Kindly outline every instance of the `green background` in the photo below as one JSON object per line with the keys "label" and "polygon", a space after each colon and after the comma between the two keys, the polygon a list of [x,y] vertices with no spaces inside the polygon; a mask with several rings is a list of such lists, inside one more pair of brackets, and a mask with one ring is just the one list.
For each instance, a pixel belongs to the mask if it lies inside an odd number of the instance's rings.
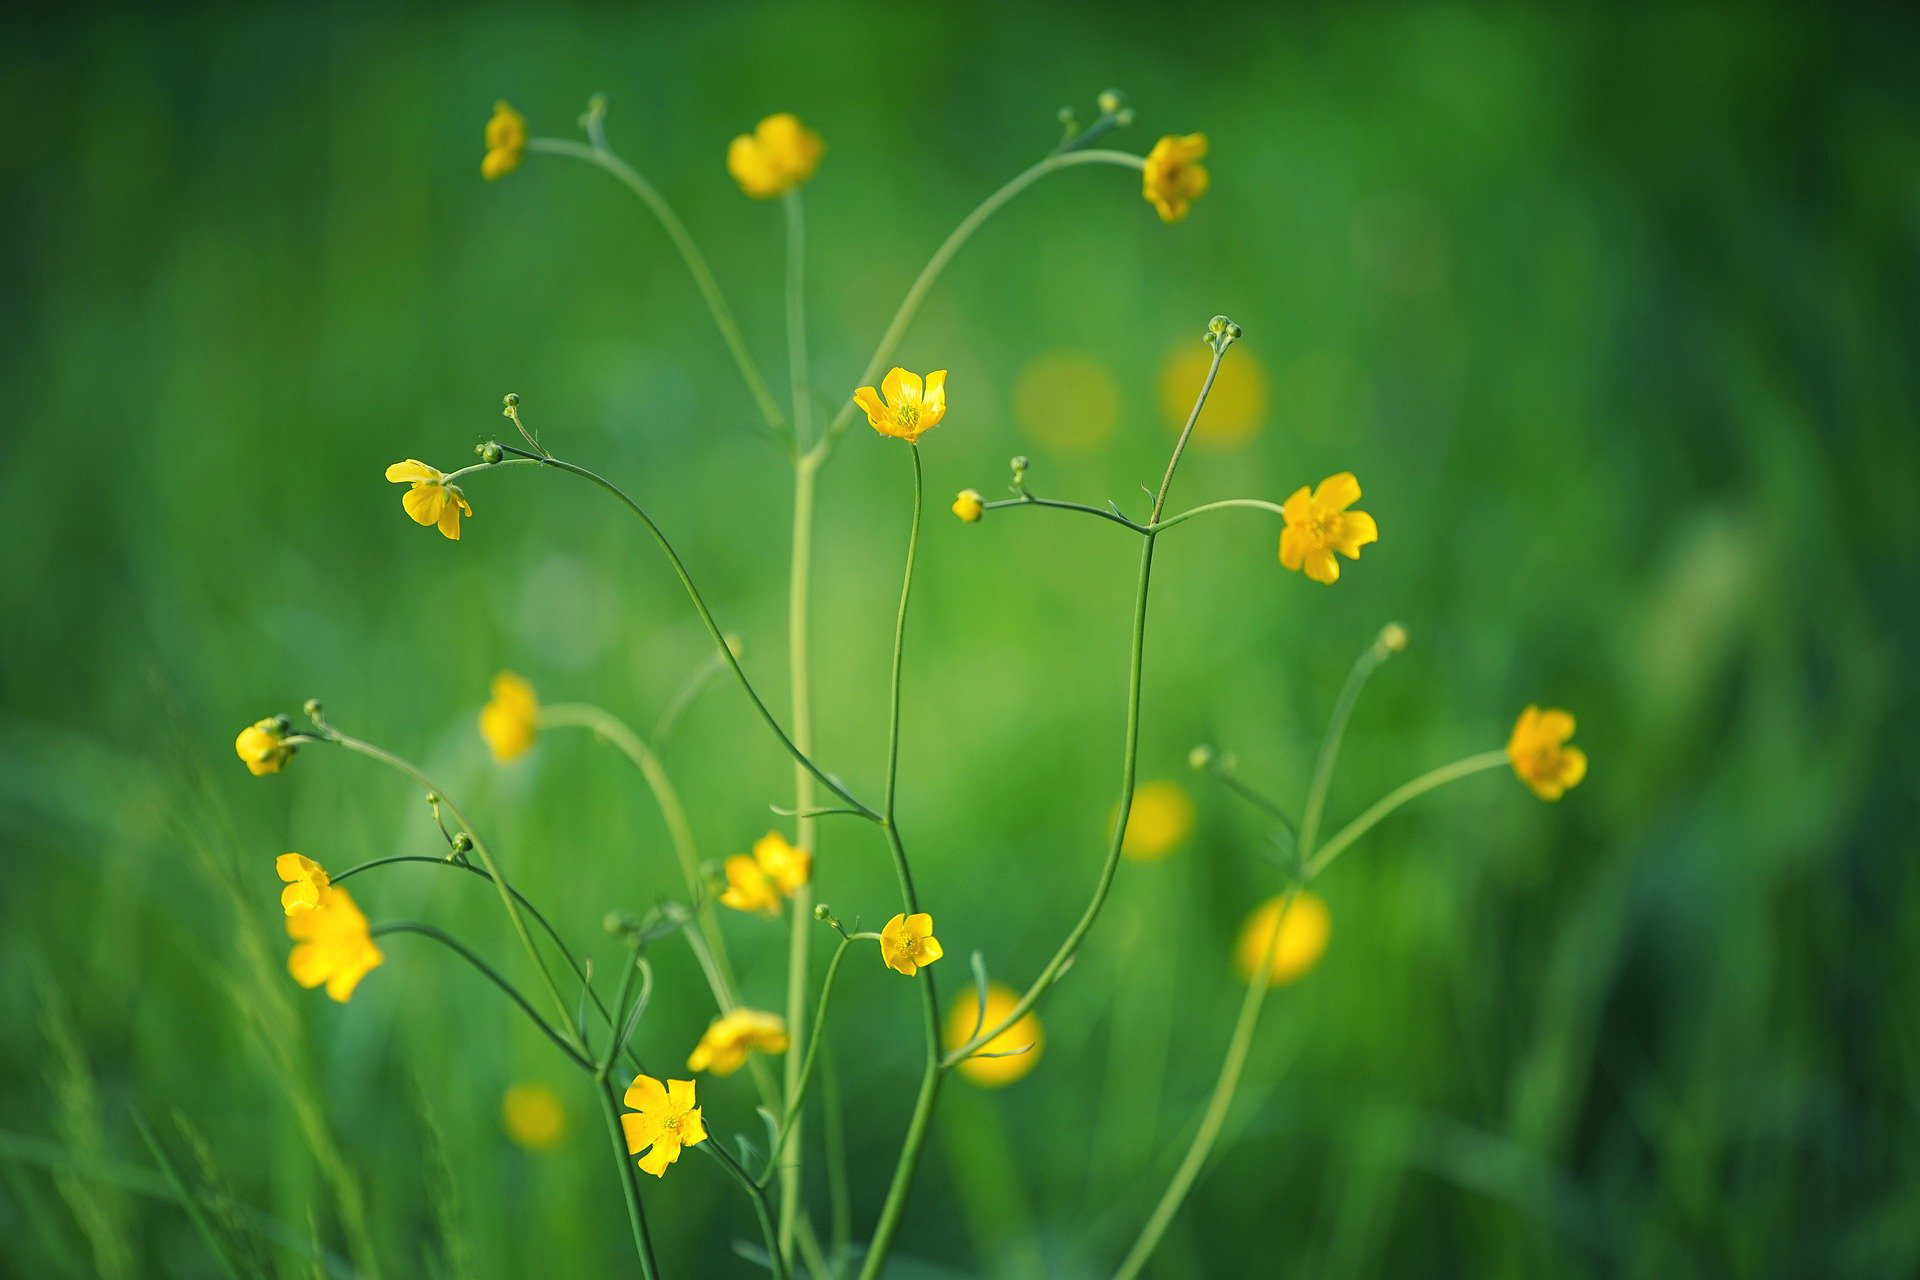
{"label": "green background", "polygon": [[[402,938],[344,1008],[286,979],[272,855],[294,848],[335,866],[438,844],[415,788],[359,759],[310,748],[280,777],[249,779],[230,748],[242,724],[318,695],[340,726],[421,761],[473,814],[522,888],[607,966],[606,910],[643,907],[679,885],[656,812],[626,762],[575,732],[505,770],[487,761],[472,720],[498,668],[649,725],[706,650],[684,598],[632,517],[567,477],[518,468],[478,479],[464,542],[413,527],[380,471],[401,456],[461,466],[514,390],[547,445],[626,484],[670,532],[781,710],[788,480],[679,261],[630,195],[584,164],[539,156],[497,185],[479,180],[480,130],[497,96],[558,137],[603,89],[613,145],[657,182],[707,249],[771,383],[784,389],[779,207],[742,198],[721,165],[727,140],[772,110],[798,111],[829,144],[808,203],[814,381],[842,396],[925,256],[977,201],[1054,144],[1056,109],[1118,85],[1140,113],[1116,146],[1204,129],[1214,188],[1184,224],[1162,226],[1125,170],[1071,170],[1019,197],[960,254],[904,342],[901,364],[951,369],[949,417],[924,443],[932,505],[909,634],[901,819],[959,991],[969,951],[1012,985],[1033,975],[1087,898],[1116,786],[1134,539],[1105,522],[1010,511],[969,529],[944,513],[958,487],[1001,493],[1010,454],[1031,453],[1037,492],[1142,511],[1169,448],[1156,371],[1218,311],[1239,321],[1271,392],[1257,436],[1183,464],[1173,504],[1290,490],[1351,468],[1383,535],[1331,589],[1279,569],[1271,517],[1231,512],[1166,535],[1148,638],[1142,776],[1183,779],[1199,810],[1194,836],[1166,862],[1129,865],[1078,964],[1042,1007],[1049,1040],[1036,1072],[1002,1092],[953,1083],[903,1231],[894,1275],[1108,1275],[1186,1146],[1240,996],[1228,959],[1237,922],[1278,883],[1258,816],[1183,766],[1203,740],[1292,809],[1346,667],[1387,620],[1413,635],[1359,705],[1332,798],[1336,823],[1421,769],[1497,745],[1528,701],[1574,709],[1592,776],[1551,807],[1495,772],[1392,818],[1323,880],[1334,930],[1323,964],[1274,998],[1225,1141],[1159,1254],[1152,1275],[1910,1275],[1920,1268],[1920,888],[1915,871],[1914,628],[1920,305],[1920,27],[1889,12],[1443,8],[1322,13],[801,3],[662,9],[253,6],[23,22],[0,75],[4,201],[0,894],[0,1247],[11,1274],[213,1275],[134,1128],[138,1108],[185,1161],[287,1233],[258,1247],[276,1275],[311,1274],[300,1247],[345,1251],[338,1199],[314,1151],[336,1145],[388,1275],[626,1275],[633,1259],[590,1094],[491,990],[422,940]],[[820,757],[865,795],[879,789],[887,655],[909,494],[904,451],[857,426],[823,479],[816,614]],[[919,1068],[914,993],[856,951],[830,1028],[847,1110],[856,1238],[876,1214]],[[791,795],[790,770],[733,686],[713,687],[668,750],[707,857],[743,850]],[[1015,420],[1010,388],[1033,357],[1069,349],[1110,368],[1123,401],[1113,438],[1092,457],[1056,457]],[[756,1273],[727,1247],[754,1224],[711,1160],[688,1159],[646,1193],[668,1276]],[[432,918],[524,977],[486,888],[405,867],[355,885],[372,916]],[[884,847],[869,828],[828,824],[816,883],[841,916],[877,924],[896,908]],[[685,948],[662,942],[642,1050],[673,1059],[709,1016]],[[548,1081],[569,1108],[566,1143],[529,1154],[501,1134],[498,1098],[512,1080]],[[782,935],[740,916],[726,922],[750,998],[779,1001]],[[758,1132],[744,1076],[701,1089],[717,1132]]]}

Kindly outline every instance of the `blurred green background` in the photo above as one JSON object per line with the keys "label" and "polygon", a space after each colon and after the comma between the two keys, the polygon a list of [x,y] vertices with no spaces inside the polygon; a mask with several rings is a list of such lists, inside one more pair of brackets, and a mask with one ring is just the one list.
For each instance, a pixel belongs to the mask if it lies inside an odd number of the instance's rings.
{"label": "blurred green background", "polygon": [[[893,1275],[1109,1275],[1192,1134],[1241,992],[1228,957],[1240,919],[1278,883],[1258,816],[1183,766],[1197,741],[1234,752],[1246,779],[1293,807],[1351,659],[1391,619],[1414,639],[1366,691],[1332,796],[1336,824],[1421,769],[1500,744],[1528,701],[1574,709],[1592,776],[1550,807],[1502,771],[1445,790],[1390,821],[1324,879],[1333,942],[1312,974],[1275,995],[1223,1145],[1155,1261],[1152,1275],[1899,1276],[1920,1272],[1920,913],[1913,734],[1920,365],[1920,26],[1890,10],[1188,9],[723,2],[698,8],[241,6],[18,19],[0,84],[4,240],[0,785],[6,892],[0,899],[0,1267],[12,1275],[214,1275],[136,1131],[137,1109],[192,1171],[253,1211],[267,1269],[308,1276],[310,1242],[345,1258],[353,1185],[385,1275],[626,1275],[632,1252],[590,1095],[517,1015],[449,956],[404,937],[346,1007],[288,981],[272,856],[294,848],[335,866],[439,845],[415,787],[343,753],[309,749],[280,777],[249,779],[230,747],[242,724],[318,695],[338,725],[421,761],[474,815],[523,889],[607,966],[606,910],[644,907],[679,884],[657,813],[627,762],[577,732],[502,770],[487,759],[473,721],[496,669],[649,725],[707,649],[682,594],[632,518],[567,477],[515,469],[479,479],[461,544],[408,523],[381,469],[406,455],[461,466],[512,389],[549,446],[628,485],[675,538],[759,683],[783,710],[788,477],[669,245],[628,194],[584,164],[539,155],[499,184],[480,182],[481,126],[498,96],[558,137],[603,89],[613,145],[654,179],[703,242],[773,384],[784,388],[779,207],[742,198],[721,163],[727,140],[773,110],[798,111],[829,145],[809,188],[812,376],[830,399],[846,393],[914,272],[961,215],[1056,141],[1055,110],[1120,86],[1140,113],[1116,146],[1204,129],[1215,186],[1184,224],[1162,226],[1124,170],[1075,169],[1020,196],[960,254],[898,352],[905,366],[950,368],[950,415],[925,444],[932,509],[909,636],[901,816],[960,991],[970,950],[1013,985],[1032,976],[1086,900],[1113,805],[1135,543],[1112,525],[1035,511],[947,517],[955,489],[1002,492],[1010,454],[1031,454],[1037,492],[1143,511],[1172,437],[1159,384],[1215,311],[1241,322],[1239,430],[1208,427],[1175,484],[1174,506],[1358,473],[1383,538],[1330,589],[1279,569],[1270,517],[1232,512],[1165,536],[1148,642],[1142,777],[1179,779],[1198,809],[1193,835],[1165,861],[1129,864],[1080,962],[1045,1004],[1045,1057],[1007,1090],[950,1086]],[[880,781],[886,661],[908,499],[904,453],[857,426],[823,480],[816,615],[821,759],[869,794]],[[869,960],[850,964],[829,1032],[847,1116],[855,1237],[875,1216],[920,1067],[913,992]],[[707,857],[742,851],[791,795],[790,769],[732,686],[697,702],[667,752]],[[690,1159],[646,1192],[667,1275],[750,1275],[751,1214],[711,1161]],[[521,973],[486,887],[403,867],[354,886],[372,916],[432,918]],[[896,908],[884,847],[866,827],[827,825],[816,883],[841,916],[876,924]],[[710,1013],[685,949],[662,943],[643,1051],[681,1055]],[[524,1151],[501,1131],[500,1098],[518,1080],[558,1090],[568,1131],[555,1150]],[[750,999],[778,1007],[784,934],[741,916],[726,921]],[[758,1132],[746,1077],[701,1086],[716,1131]],[[826,1227],[817,1145],[808,1196]]]}

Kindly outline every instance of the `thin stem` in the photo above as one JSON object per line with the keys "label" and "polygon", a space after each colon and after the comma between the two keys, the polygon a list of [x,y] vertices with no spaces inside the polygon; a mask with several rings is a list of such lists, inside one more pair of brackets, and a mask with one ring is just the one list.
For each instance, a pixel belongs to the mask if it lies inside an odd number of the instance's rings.
{"label": "thin stem", "polygon": [[1120,796],[1108,852],[1087,909],[1033,983],[1001,1020],[946,1054],[942,1066],[950,1067],[965,1059],[1023,1017],[1063,972],[1099,914],[1116,875],[1136,784],[1145,634],[1152,566],[1159,519],[1175,472],[1215,379],[1228,342],[1217,345],[1203,384],[1167,464],[1144,535],[1132,626]]}
{"label": "thin stem", "polygon": [[[806,1089],[823,1038],[817,1032],[823,1027],[841,960],[852,939],[843,936],[829,962],[816,1008],[813,1025],[816,1030],[787,1092],[786,1110],[777,1128],[766,1171],[755,1182],[763,1187],[781,1163],[779,1155],[793,1129],[799,1123]],[[800,1058],[790,1045],[788,1058]]]}
{"label": "thin stem", "polygon": [[1114,1280],[1131,1280],[1139,1274],[1184,1200],[1214,1146],[1223,1127],[1248,1056],[1271,979],[1272,962],[1284,924],[1298,892],[1298,884],[1290,886],[1266,942],[1258,969],[1250,982],[1213,1091],[1194,1138],[1173,1177],[1133,1245],[1115,1273]]}
{"label": "thin stem", "polygon": [[1024,493],[1021,497],[991,501],[983,504],[983,510],[1024,507],[1037,507],[1068,511],[1095,516],[1121,525],[1137,533],[1145,534],[1150,531],[1147,526],[1137,524],[1115,510],[1067,501],[1040,498]]}
{"label": "thin stem", "polygon": [[410,933],[434,939],[460,956],[510,998],[552,1043],[578,1065],[591,1073],[595,1066],[570,1042],[545,1021],[517,988],[464,944],[449,934],[432,925],[410,921],[391,921],[375,926],[368,932],[374,938],[399,933]]}
{"label": "thin stem", "polygon": [[[981,203],[950,233],[911,285],[855,387],[872,384],[889,359],[937,279],[961,247],[996,212],[1012,198],[1044,176],[1059,169],[1086,164],[1108,164],[1143,170],[1145,160],[1129,153],[1110,150],[1080,150],[1050,155],[1014,177]],[[841,408],[816,450],[827,449],[852,420],[856,406],[850,398]]]}
{"label": "thin stem", "polygon": [[564,139],[530,138],[526,146],[529,151],[573,157],[598,166],[632,191],[653,214],[684,261],[768,427],[778,433],[786,426],[780,411],[745,344],[738,325],[703,255],[675,211],[643,175],[609,150]]}
{"label": "thin stem", "polygon": [[1155,532],[1162,531],[1207,513],[1230,508],[1247,508],[1263,510],[1285,517],[1282,505],[1265,500],[1249,498],[1234,498],[1207,503],[1155,522]]}
{"label": "thin stem", "polygon": [[718,1138],[710,1135],[708,1140],[700,1144],[697,1149],[705,1151],[717,1160],[747,1193],[753,1204],[765,1239],[774,1280],[788,1280],[789,1272],[785,1257],[778,1243],[777,1235],[763,1186],[753,1180],[747,1172],[726,1150]]}
{"label": "thin stem", "polygon": [[1467,757],[1419,776],[1391,792],[1351,822],[1319,850],[1306,865],[1304,876],[1308,881],[1319,875],[1348,847],[1369,831],[1379,822],[1410,800],[1443,785],[1477,773],[1506,766],[1509,758],[1504,750],[1494,750]]}
{"label": "thin stem", "polygon": [[629,1149],[612,1086],[602,1074],[596,1079],[595,1089],[622,1174],[622,1186],[635,1248],[645,1280],[657,1280],[658,1268],[654,1255],[641,1198],[637,1165]]}
{"label": "thin stem", "polygon": [[1324,736],[1306,799],[1299,835],[1299,857],[1304,862],[1310,860],[1314,853],[1334,766],[1347,724],[1358,697],[1367,680],[1391,652],[1383,643],[1376,642],[1367,647],[1356,659],[1341,690]]}
{"label": "thin stem", "polygon": [[[691,671],[664,708],[648,740],[651,747],[656,753],[663,750],[682,714],[725,664],[719,654],[709,654]],[[727,646],[730,651],[736,647],[730,638]]]}

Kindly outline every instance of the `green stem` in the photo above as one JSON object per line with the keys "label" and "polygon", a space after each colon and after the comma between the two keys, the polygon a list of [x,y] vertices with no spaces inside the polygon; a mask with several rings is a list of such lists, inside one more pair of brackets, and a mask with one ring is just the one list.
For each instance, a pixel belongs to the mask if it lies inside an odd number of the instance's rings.
{"label": "green stem", "polygon": [[1443,785],[1477,773],[1506,766],[1509,762],[1505,750],[1494,750],[1474,755],[1435,769],[1408,782],[1387,795],[1346,826],[1307,862],[1304,874],[1308,881],[1318,876],[1348,847],[1372,829],[1377,823],[1414,798]]}
{"label": "green stem", "polygon": [[1299,857],[1303,863],[1311,859],[1314,853],[1334,766],[1348,720],[1366,681],[1392,651],[1377,641],[1365,649],[1355,661],[1343,686],[1326,730],[1309,788],[1299,833]]}
{"label": "green stem", "polygon": [[769,1260],[774,1280],[788,1280],[789,1272],[785,1257],[778,1244],[777,1234],[764,1190],[728,1152],[717,1137],[711,1136],[696,1149],[705,1151],[717,1160],[747,1193],[754,1206],[769,1254]]}
{"label": "green stem", "polygon": [[573,157],[598,166],[633,192],[652,213],[684,261],[768,427],[778,433],[786,424],[745,343],[738,325],[704,257],[675,211],[645,177],[609,150],[563,139],[531,138],[526,145],[529,151]]}
{"label": "green stem", "polygon": [[1282,505],[1260,499],[1237,498],[1217,501],[1201,505],[1155,522],[1155,531],[1162,531],[1207,513],[1230,508],[1247,508],[1263,510],[1285,517]]}
{"label": "green stem", "polygon": [[[765,1186],[781,1163],[779,1153],[783,1150],[792,1131],[799,1123],[805,1092],[822,1040],[817,1033],[810,1042],[786,1093],[788,1101],[769,1154],[768,1167],[756,1181],[756,1185]],[[817,1030],[823,1027],[841,960],[852,940],[844,935],[829,962],[816,1009],[813,1025]],[[788,1058],[795,1059],[800,1057],[790,1044]]]}
{"label": "green stem", "polygon": [[657,1280],[658,1272],[641,1199],[637,1165],[628,1147],[614,1093],[607,1079],[602,1075],[596,1079],[596,1092],[622,1174],[622,1186],[635,1248],[645,1280]]}
{"label": "green stem", "polygon": [[1121,525],[1137,533],[1149,533],[1148,527],[1136,523],[1114,510],[1074,502],[1039,498],[1026,493],[1019,497],[992,501],[983,504],[983,510],[1025,507],[1037,507],[1068,511],[1095,516]]}
{"label": "green stem", "polygon": [[577,1065],[590,1072],[594,1070],[594,1065],[570,1042],[544,1020],[520,991],[464,944],[446,932],[434,926],[412,921],[393,921],[374,926],[369,933],[374,938],[399,933],[415,934],[436,940],[465,960],[511,999],[541,1031],[552,1042]]}
{"label": "green stem", "polygon": [[[1109,150],[1080,150],[1050,155],[1014,177],[975,208],[949,235],[918,275],[897,310],[856,386],[871,385],[885,366],[932,287],[955,254],[992,215],[1015,196],[1047,174],[1063,168],[1086,164],[1108,164],[1143,170],[1145,160],[1129,153]],[[851,421],[857,407],[850,398],[841,408],[816,450],[827,449]]]}
{"label": "green stem", "polygon": [[1121,783],[1116,819],[1107,855],[1087,908],[1053,957],[1005,1017],[946,1054],[942,1066],[951,1067],[969,1056],[1022,1018],[1061,975],[1098,917],[1116,875],[1136,784],[1145,634],[1152,566],[1159,520],[1175,472],[1215,380],[1228,343],[1221,343],[1216,349],[1204,381],[1163,475],[1143,541],[1131,636]]}

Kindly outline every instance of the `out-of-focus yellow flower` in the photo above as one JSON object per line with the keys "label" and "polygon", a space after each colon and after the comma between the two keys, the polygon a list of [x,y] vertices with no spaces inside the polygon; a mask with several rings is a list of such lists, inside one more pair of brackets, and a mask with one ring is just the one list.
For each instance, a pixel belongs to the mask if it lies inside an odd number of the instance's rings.
{"label": "out-of-focus yellow flower", "polygon": [[717,1076],[730,1075],[744,1065],[750,1051],[772,1054],[786,1053],[790,1043],[784,1020],[777,1015],[753,1010],[739,1009],[727,1013],[712,1022],[688,1058],[687,1066],[690,1071],[708,1071]]}
{"label": "out-of-focus yellow flower", "polygon": [[347,1001],[362,978],[383,961],[383,954],[371,938],[367,920],[344,888],[332,887],[323,890],[315,907],[290,913],[286,918],[287,933],[296,943],[289,954],[288,969],[294,980],[307,989],[325,984],[327,995],[339,1003]]}
{"label": "out-of-focus yellow flower", "polygon": [[672,1080],[665,1083],[651,1076],[637,1075],[622,1099],[635,1113],[621,1116],[630,1155],[647,1151],[638,1161],[641,1169],[659,1178],[680,1156],[682,1149],[707,1140],[693,1080]]}
{"label": "out-of-focus yellow flower", "polygon": [[500,178],[518,167],[522,159],[527,138],[526,119],[503,100],[497,102],[485,130],[485,154],[482,165],[482,176],[489,181]]}
{"label": "out-of-focus yellow flower", "polygon": [[408,483],[412,486],[403,497],[403,508],[415,522],[424,526],[437,525],[444,536],[451,540],[460,540],[460,519],[463,514],[471,516],[472,510],[459,486],[448,483],[445,474],[415,459],[408,459],[387,467],[386,478],[391,483]]}
{"label": "out-of-focus yellow flower", "polygon": [[295,753],[297,747],[284,741],[290,727],[283,717],[269,717],[244,728],[237,736],[235,744],[236,753],[252,775],[257,776],[278,772]]}
{"label": "out-of-focus yellow flower", "polygon": [[739,910],[769,913],[776,911],[782,898],[798,890],[810,877],[811,855],[795,847],[777,832],[770,832],[754,843],[751,855],[734,855],[725,860],[724,870],[729,886],[718,896],[721,903]]}
{"label": "out-of-focus yellow flower", "polygon": [[534,1081],[512,1084],[502,1096],[501,1111],[502,1125],[509,1137],[518,1145],[530,1151],[547,1151],[559,1146],[565,1136],[566,1116],[559,1098],[549,1086]]}
{"label": "out-of-focus yellow flower", "polygon": [[1522,713],[1515,725],[1507,747],[1507,754],[1517,776],[1543,800],[1556,801],[1569,789],[1579,784],[1586,774],[1588,762],[1583,750],[1567,743],[1575,731],[1576,721],[1568,711],[1553,708],[1543,709],[1530,705]]}
{"label": "out-of-focus yellow flower", "polygon": [[1200,162],[1207,153],[1207,140],[1204,134],[1196,133],[1191,135],[1162,137],[1147,155],[1143,172],[1143,195],[1155,208],[1163,222],[1171,223],[1183,219],[1190,210],[1191,204],[1205,193],[1209,184],[1209,175]]}
{"label": "out-of-focus yellow flower", "polygon": [[773,198],[801,186],[813,176],[824,150],[821,138],[791,113],[778,113],[761,120],[752,134],[733,138],[727,154],[727,168],[745,194],[755,198]]}
{"label": "out-of-focus yellow flower", "polygon": [[1150,781],[1139,786],[1135,792],[1122,845],[1122,854],[1139,861],[1156,861],[1173,852],[1186,838],[1192,828],[1194,813],[1191,799],[1179,785],[1170,781]]}
{"label": "out-of-focus yellow flower", "polygon": [[967,523],[977,523],[982,519],[984,512],[984,499],[976,490],[966,489],[959,492],[951,508],[955,516]]}
{"label": "out-of-focus yellow flower", "polygon": [[1037,356],[1022,369],[1014,384],[1011,401],[1015,420],[1024,432],[1054,454],[1064,457],[1087,457],[1098,451],[1110,438],[1119,419],[1120,393],[1105,365],[1087,355],[1072,351],[1054,351]]}
{"label": "out-of-focus yellow flower", "polygon": [[[1038,1016],[1030,1010],[1002,1031],[985,1042],[975,1054],[958,1063],[958,1070],[972,1082],[983,1087],[998,1087],[1014,1082],[1035,1069],[1044,1047],[1044,1032]],[[971,992],[956,1002],[948,1016],[945,1029],[945,1047],[951,1052],[968,1042],[978,1032],[993,1027],[1010,1014],[1018,1002],[1018,994],[1000,984],[990,983],[986,992],[984,1017],[978,995]],[[984,1057],[980,1054],[1005,1054],[1000,1057]]]}
{"label": "out-of-focus yellow flower", "polygon": [[281,854],[276,860],[276,873],[285,884],[281,897],[284,913],[290,916],[298,912],[317,908],[329,888],[330,882],[328,874],[320,863],[294,852]]}
{"label": "out-of-focus yellow flower", "polygon": [[1261,904],[1243,924],[1236,947],[1237,966],[1244,980],[1252,981],[1258,972],[1277,924],[1281,932],[1273,945],[1269,982],[1276,985],[1289,983],[1307,974],[1326,950],[1330,932],[1330,915],[1322,898],[1308,891],[1300,890],[1289,907],[1283,894]]}
{"label": "out-of-focus yellow flower", "polygon": [[917,913],[910,915],[896,914],[881,930],[880,946],[883,960],[889,968],[911,977],[921,968],[931,964],[943,956],[943,947],[932,934],[933,924],[931,914]]}
{"label": "out-of-focus yellow flower", "polygon": [[920,376],[895,366],[884,378],[879,393],[873,387],[862,387],[855,392],[855,401],[867,414],[872,428],[884,435],[914,441],[941,421],[946,408],[944,389],[947,370],[937,370],[926,375],[924,386]]}
{"label": "out-of-focus yellow flower", "polygon": [[1340,572],[1334,551],[1357,560],[1361,547],[1379,539],[1375,519],[1363,512],[1346,510],[1362,493],[1355,475],[1344,471],[1328,478],[1311,491],[1303,485],[1283,503],[1283,515],[1286,525],[1279,542],[1279,560],[1287,570],[1303,570],[1308,578],[1328,585],[1337,580]]}
{"label": "out-of-focus yellow flower", "polygon": [[807,883],[810,877],[811,855],[793,845],[777,832],[769,832],[753,844],[752,854],[755,861],[782,894],[791,894]]}
{"label": "out-of-focus yellow flower", "polygon": [[478,719],[479,731],[496,761],[503,764],[515,760],[530,750],[536,738],[539,722],[539,702],[533,686],[518,674],[502,671],[491,681],[491,698],[481,709]]}
{"label": "out-of-focus yellow flower", "polygon": [[[1264,424],[1269,404],[1269,381],[1263,365],[1244,344],[1238,344],[1231,357],[1222,361],[1201,416],[1196,420],[1192,438],[1197,446],[1221,452],[1238,446],[1257,434]],[[1212,352],[1205,346],[1184,341],[1170,351],[1160,373],[1160,396],[1164,420],[1170,431],[1183,429],[1212,360]]]}

